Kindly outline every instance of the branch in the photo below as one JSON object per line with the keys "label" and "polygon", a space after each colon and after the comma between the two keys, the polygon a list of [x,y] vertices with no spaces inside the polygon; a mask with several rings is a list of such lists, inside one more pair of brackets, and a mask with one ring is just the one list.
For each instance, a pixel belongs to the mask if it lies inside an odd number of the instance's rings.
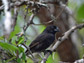
{"label": "branch", "polygon": [[[84,28],[84,23],[82,24],[80,24],[76,26],[74,26],[66,32],[63,34],[65,35],[59,38],[58,39],[54,46],[49,50],[53,51],[56,50],[58,46],[60,46],[61,43],[68,38],[68,36],[74,32],[75,30],[79,29]],[[41,63],[45,63],[47,59],[50,54],[49,52],[45,54],[44,58],[41,62]]]}
{"label": "branch", "polygon": [[[19,7],[23,5],[35,6],[34,5],[34,4],[40,7],[47,7],[47,5],[39,2],[36,2],[25,0],[21,1],[20,2],[18,1],[14,2],[16,3],[10,3],[10,8],[14,8],[14,6]],[[0,10],[3,10],[4,9],[4,5],[2,5],[1,7],[0,5]]]}
{"label": "branch", "polygon": [[15,5],[14,9],[14,13],[12,26],[13,30],[11,31],[14,31],[17,21],[18,11],[18,9]]}
{"label": "branch", "polygon": [[29,21],[28,21],[26,26],[23,28],[24,32],[25,32],[28,27],[32,22],[35,15],[36,14],[32,14],[29,19]]}
{"label": "branch", "polygon": [[2,1],[4,5],[5,18],[4,24],[5,30],[5,36],[7,39],[11,31],[11,28],[12,20],[10,8],[10,4],[8,0],[2,0]]}

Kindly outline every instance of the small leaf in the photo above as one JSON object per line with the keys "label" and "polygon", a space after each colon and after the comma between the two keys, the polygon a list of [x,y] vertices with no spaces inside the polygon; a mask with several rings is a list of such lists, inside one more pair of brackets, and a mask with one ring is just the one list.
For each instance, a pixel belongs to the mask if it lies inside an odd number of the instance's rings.
{"label": "small leaf", "polygon": [[22,58],[24,60],[26,60],[26,55],[23,51]]}
{"label": "small leaf", "polygon": [[0,46],[4,49],[14,52],[14,51],[19,50],[17,47],[11,44],[0,42]]}
{"label": "small leaf", "polygon": [[7,63],[11,61],[17,57],[13,57],[9,59],[4,63]]}
{"label": "small leaf", "polygon": [[19,53],[25,52],[24,51],[24,47],[23,49],[20,45],[18,48],[19,48]]}
{"label": "small leaf", "polygon": [[18,45],[22,43],[23,43],[24,39],[25,38],[20,37],[17,44]]}
{"label": "small leaf", "polygon": [[50,55],[46,62],[47,63],[53,63],[52,55],[51,57]]}
{"label": "small leaf", "polygon": [[9,40],[13,37],[18,33],[20,32],[20,27],[17,25],[16,24],[15,29],[13,32],[11,32],[9,39]]}
{"label": "small leaf", "polygon": [[79,23],[84,22],[84,4],[83,4],[78,8],[77,13],[77,18]]}
{"label": "small leaf", "polygon": [[17,63],[21,63],[21,58],[18,58],[17,61]]}

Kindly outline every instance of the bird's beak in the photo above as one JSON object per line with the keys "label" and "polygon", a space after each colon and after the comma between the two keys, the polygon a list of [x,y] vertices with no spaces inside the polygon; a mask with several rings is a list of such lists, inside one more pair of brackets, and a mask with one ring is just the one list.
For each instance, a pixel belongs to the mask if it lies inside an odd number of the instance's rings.
{"label": "bird's beak", "polygon": [[60,32],[60,29],[58,27],[53,31]]}

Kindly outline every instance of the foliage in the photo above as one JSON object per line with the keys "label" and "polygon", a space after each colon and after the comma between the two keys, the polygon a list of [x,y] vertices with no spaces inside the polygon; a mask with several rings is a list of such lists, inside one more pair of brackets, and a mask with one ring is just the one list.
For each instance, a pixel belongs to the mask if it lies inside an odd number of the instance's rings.
{"label": "foliage", "polygon": [[[4,36],[0,36],[0,47],[7,52],[10,52],[11,56],[12,55],[14,56],[10,59],[7,59],[5,62],[7,63],[15,59],[17,59],[15,60],[19,63],[24,63],[28,62],[29,63],[33,63],[33,61],[29,58],[27,58],[25,52],[24,54],[25,49],[22,45],[24,42],[26,45],[29,45],[30,43],[33,39],[34,38],[39,34],[44,30],[45,26],[41,25],[39,27],[36,25],[30,25],[25,34],[27,35],[25,36],[24,36],[18,37],[17,34],[19,34],[22,30],[24,28],[20,28],[24,25],[23,22],[24,24],[23,19],[24,18],[20,15],[18,15],[17,23],[14,29],[14,31],[12,31],[8,39],[4,39]],[[84,21],[84,3],[82,3],[77,9],[76,11],[75,9],[76,13],[75,16],[76,14],[77,23],[83,23]],[[53,53],[50,57],[49,55],[49,58],[48,58],[46,63],[52,63],[55,62],[53,63],[57,62],[58,63],[59,59],[58,55],[57,57],[58,54],[56,53],[54,54]],[[35,22],[35,23],[39,23],[39,19],[36,17],[34,18]],[[84,29],[78,32],[84,37],[83,35],[84,35],[83,33],[84,31]],[[80,51],[82,52],[81,54],[81,58],[84,52],[83,49],[84,51],[84,49],[83,47]],[[69,5],[67,5],[71,8],[75,8],[71,6],[73,3],[69,3]],[[0,23],[2,19],[3,18],[5,17],[1,15],[0,18]],[[1,32],[0,35],[3,35],[1,33],[2,33],[0,28],[0,32]],[[32,29],[36,29],[38,31],[34,32],[36,31]],[[75,6],[77,7],[77,3],[75,3],[76,5]],[[53,60],[53,55],[54,55],[54,59]],[[22,8],[21,8],[22,10],[25,6]],[[22,13],[23,9],[22,11],[19,12]],[[25,39],[25,38],[26,36],[27,40]],[[29,15],[29,17],[31,13],[32,14],[31,12]],[[0,61],[1,63],[1,58]],[[38,34],[36,34],[37,32]],[[25,41],[26,40],[26,44]],[[30,9],[29,10],[30,12]]]}
{"label": "foliage", "polygon": [[77,19],[79,23],[83,23],[84,21],[84,4],[81,4],[77,11]]}

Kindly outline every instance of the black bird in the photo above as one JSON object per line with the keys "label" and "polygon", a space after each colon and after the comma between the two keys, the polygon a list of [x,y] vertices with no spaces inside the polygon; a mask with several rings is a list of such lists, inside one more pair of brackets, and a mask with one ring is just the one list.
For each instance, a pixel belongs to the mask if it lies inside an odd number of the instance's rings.
{"label": "black bird", "polygon": [[[59,32],[59,28],[58,27],[53,25],[49,25],[39,36],[37,36],[35,40],[33,40],[29,46],[30,49],[32,53],[37,52],[42,52],[46,50],[44,49],[46,49],[54,42],[55,38],[55,33],[58,32]],[[25,53],[28,54],[29,54],[29,51],[27,49]]]}

